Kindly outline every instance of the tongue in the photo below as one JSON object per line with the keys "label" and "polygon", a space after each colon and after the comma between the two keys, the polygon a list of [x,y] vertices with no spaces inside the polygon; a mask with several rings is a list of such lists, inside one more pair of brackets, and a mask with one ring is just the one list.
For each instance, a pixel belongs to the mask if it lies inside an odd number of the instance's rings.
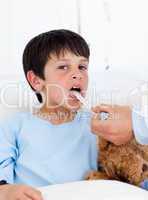
{"label": "tongue", "polygon": [[72,90],[74,91],[70,91],[70,97],[78,99],[76,95],[76,93],[80,95],[81,95],[80,92],[76,91]]}
{"label": "tongue", "polygon": [[78,92],[74,92],[73,94],[81,103],[85,104],[85,100],[82,95]]}

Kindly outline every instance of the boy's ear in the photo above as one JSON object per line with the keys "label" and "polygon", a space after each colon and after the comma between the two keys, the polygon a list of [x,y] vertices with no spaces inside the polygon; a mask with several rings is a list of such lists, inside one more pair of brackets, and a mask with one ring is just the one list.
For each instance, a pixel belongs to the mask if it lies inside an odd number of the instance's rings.
{"label": "boy's ear", "polygon": [[40,78],[36,75],[35,74],[32,70],[31,70],[27,72],[27,79],[30,84],[34,89],[34,90],[38,92],[42,91],[42,90],[44,86],[44,80]]}

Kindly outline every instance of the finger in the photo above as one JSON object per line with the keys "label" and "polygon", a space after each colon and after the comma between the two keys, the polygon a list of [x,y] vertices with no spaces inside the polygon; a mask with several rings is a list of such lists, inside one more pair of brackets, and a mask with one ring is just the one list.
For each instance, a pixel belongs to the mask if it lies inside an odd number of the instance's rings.
{"label": "finger", "polygon": [[109,133],[110,129],[110,124],[107,119],[106,121],[104,120],[99,120],[93,117],[91,123],[92,130],[93,130],[99,134],[104,134],[102,135],[106,134],[110,134],[110,131]]}
{"label": "finger", "polygon": [[113,139],[111,135],[106,135],[104,134],[100,135],[102,134],[98,135],[107,141],[112,142],[113,144]]}
{"label": "finger", "polygon": [[26,192],[25,190],[25,194],[33,200],[43,200],[42,193],[40,191],[33,188],[28,188]]}
{"label": "finger", "polygon": [[100,112],[105,112],[112,113],[113,111],[113,106],[112,105],[102,104],[99,106],[94,107],[93,106],[92,111],[97,113]]}
{"label": "finger", "polygon": [[96,120],[97,121],[95,126],[95,122],[93,122],[93,125],[92,132],[98,136],[99,136],[105,139],[106,140],[111,142],[117,145],[120,145],[121,143],[121,136],[117,133],[113,131],[112,124],[109,123],[105,121],[99,121],[99,122]]}
{"label": "finger", "polygon": [[113,136],[109,134],[107,134],[104,132],[105,133],[101,132],[95,132],[97,133],[93,133],[101,138],[105,139],[107,141],[113,142]]}
{"label": "finger", "polygon": [[100,107],[100,112],[105,112],[112,113],[114,108],[114,106],[113,105],[101,104]]}
{"label": "finger", "polygon": [[32,200],[29,196],[28,198],[25,194],[21,194],[23,195],[18,199],[23,200]]}

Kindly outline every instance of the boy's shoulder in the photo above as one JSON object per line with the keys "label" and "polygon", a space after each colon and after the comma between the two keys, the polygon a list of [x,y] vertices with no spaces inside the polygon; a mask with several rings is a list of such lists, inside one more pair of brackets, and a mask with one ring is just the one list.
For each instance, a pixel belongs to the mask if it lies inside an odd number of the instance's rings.
{"label": "boy's shoulder", "polygon": [[5,118],[0,120],[0,128],[8,128],[6,129],[10,128],[16,130],[20,128],[26,119],[28,119],[28,118],[30,114],[29,112],[17,112],[15,113],[8,116],[10,117],[5,117]]}

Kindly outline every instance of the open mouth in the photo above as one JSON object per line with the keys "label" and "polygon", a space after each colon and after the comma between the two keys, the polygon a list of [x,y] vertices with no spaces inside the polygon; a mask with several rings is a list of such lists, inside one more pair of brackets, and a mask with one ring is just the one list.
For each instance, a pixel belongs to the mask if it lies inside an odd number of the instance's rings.
{"label": "open mouth", "polygon": [[74,96],[74,92],[77,92],[81,94],[82,96],[81,92],[82,94],[82,91],[80,87],[72,87],[70,90],[70,97],[74,99],[77,99],[75,95]]}
{"label": "open mouth", "polygon": [[69,90],[71,91],[75,91],[80,93],[81,91],[82,90],[78,87],[73,87]]}

